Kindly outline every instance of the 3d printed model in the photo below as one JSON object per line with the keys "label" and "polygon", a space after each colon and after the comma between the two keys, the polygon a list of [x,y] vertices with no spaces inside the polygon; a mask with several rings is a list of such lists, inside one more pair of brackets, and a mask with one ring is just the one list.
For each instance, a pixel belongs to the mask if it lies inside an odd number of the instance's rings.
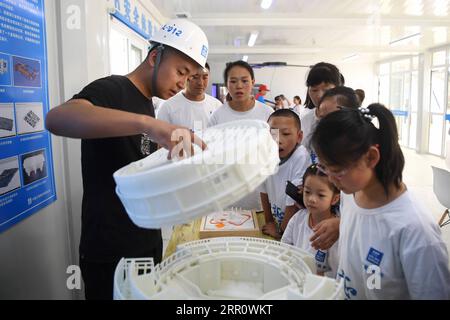
{"label": "3d printed model", "polygon": [[16,71],[23,75],[26,79],[31,80],[35,80],[36,78],[39,74],[39,72],[33,69],[29,66],[25,64],[21,63],[16,63],[14,67],[15,71]]}
{"label": "3d printed model", "polygon": [[30,177],[34,174],[37,175],[39,169],[42,173],[44,169],[45,159],[45,158],[43,154],[38,154],[38,155],[24,159],[23,166],[27,175]]}
{"label": "3d printed model", "polygon": [[35,128],[39,121],[41,121],[41,120],[38,115],[36,115],[33,111],[29,111],[24,118],[24,119],[31,127]]}
{"label": "3d printed model", "polygon": [[14,123],[12,119],[6,118],[4,117],[0,117],[0,128],[1,130],[12,131]]}
{"label": "3d printed model", "polygon": [[166,225],[173,225],[190,222],[198,217],[223,210],[254,190],[270,175],[274,173],[279,162],[278,146],[271,136],[268,124],[262,121],[246,120],[227,123],[206,129],[200,137],[206,142],[208,148],[203,152],[198,152],[192,157],[176,162],[167,161],[168,150],[161,149],[143,160],[135,162],[115,172],[114,177],[117,185],[116,191],[132,221],[137,225],[144,228],[159,228]]}
{"label": "3d printed model", "polygon": [[193,299],[302,299],[343,299],[343,283],[330,278],[318,276],[313,273],[315,267],[312,255],[296,247],[275,241],[256,238],[245,238],[230,237],[226,238],[215,238],[191,242],[184,245],[179,246],[177,252],[155,267],[152,259],[122,259],[116,268],[114,280],[114,296],[115,300],[133,299],[137,300],[144,299]]}
{"label": "3d printed model", "polygon": [[18,168],[13,168],[9,169],[3,170],[1,174],[0,175],[0,188],[3,188],[8,186],[11,181],[18,170]]}

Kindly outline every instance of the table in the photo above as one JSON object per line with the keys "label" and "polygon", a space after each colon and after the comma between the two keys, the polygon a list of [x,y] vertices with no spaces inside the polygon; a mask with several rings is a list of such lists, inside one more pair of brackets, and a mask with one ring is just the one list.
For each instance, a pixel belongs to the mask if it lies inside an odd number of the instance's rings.
{"label": "table", "polygon": [[[199,235],[200,227],[202,218],[199,218],[187,224],[179,225],[175,226],[165,252],[163,259],[166,259],[176,251],[176,247],[180,244],[193,241],[200,240]],[[265,220],[264,213],[265,212],[261,211],[256,214],[260,228],[265,224]],[[260,235],[259,237],[267,239],[274,240],[272,237],[265,235],[260,231]]]}

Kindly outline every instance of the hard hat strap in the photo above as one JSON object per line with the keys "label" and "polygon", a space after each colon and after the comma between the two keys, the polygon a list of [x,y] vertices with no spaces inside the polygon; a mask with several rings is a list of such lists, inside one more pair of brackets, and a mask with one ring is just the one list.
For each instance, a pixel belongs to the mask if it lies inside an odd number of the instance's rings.
{"label": "hard hat strap", "polygon": [[162,57],[164,48],[165,48],[164,45],[160,44],[156,47],[157,53],[156,61],[153,73],[152,82],[152,96],[155,96],[160,98],[157,91],[157,84],[156,86],[157,81],[158,73]]}

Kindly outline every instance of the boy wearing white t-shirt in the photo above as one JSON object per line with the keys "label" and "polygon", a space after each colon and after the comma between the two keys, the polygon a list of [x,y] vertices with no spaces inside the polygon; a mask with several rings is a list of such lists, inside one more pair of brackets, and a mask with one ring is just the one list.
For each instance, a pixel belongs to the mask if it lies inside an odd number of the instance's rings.
{"label": "boy wearing white t-shirt", "polygon": [[199,68],[197,72],[186,81],[186,88],[163,103],[160,108],[157,114],[157,118],[164,121],[191,129],[193,131],[200,131],[206,128],[209,120],[214,111],[218,109],[222,104],[219,100],[205,93],[209,79],[209,66],[207,63],[205,68]]}
{"label": "boy wearing white t-shirt", "polygon": [[311,163],[311,161],[308,151],[301,145],[302,137],[302,133],[300,120],[298,116],[294,111],[287,109],[281,109],[274,112],[270,117],[268,121],[273,135],[277,135],[277,140],[279,147],[280,164],[277,173],[269,177],[261,187],[261,201],[265,216],[266,223],[262,229],[263,233],[273,237],[277,239],[281,238],[283,232],[286,228],[290,218],[294,215],[297,210],[295,205],[295,201],[288,197],[285,192],[287,182],[290,181],[296,185],[301,185],[303,175],[305,171]]}

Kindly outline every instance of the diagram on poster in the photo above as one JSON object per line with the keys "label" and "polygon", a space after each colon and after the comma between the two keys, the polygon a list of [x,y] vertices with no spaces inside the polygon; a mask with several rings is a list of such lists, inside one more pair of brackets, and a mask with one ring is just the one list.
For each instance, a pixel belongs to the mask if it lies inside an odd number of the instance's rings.
{"label": "diagram on poster", "polygon": [[200,230],[200,238],[228,236],[258,236],[260,232],[255,211],[244,210],[233,208],[233,209],[212,213],[202,218]]}
{"label": "diagram on poster", "polygon": [[0,160],[0,195],[2,195],[12,191],[21,187],[19,171],[19,166],[18,157],[11,157],[13,158],[4,159]]}
{"label": "diagram on poster", "polygon": [[14,111],[14,107],[12,103],[0,103],[0,138],[3,138],[13,136],[16,134],[15,130]]}
{"label": "diagram on poster", "polygon": [[0,85],[5,86],[10,86],[11,84],[11,79],[10,56],[2,53],[0,53]]}
{"label": "diagram on poster", "polygon": [[16,112],[17,126],[18,134],[27,134],[37,132],[44,131],[43,111],[43,107],[42,103],[16,103]]}
{"label": "diagram on poster", "polygon": [[27,185],[47,177],[46,159],[45,154],[45,150],[38,151],[23,155],[21,157],[23,172],[24,184]]}
{"label": "diagram on poster", "polygon": [[36,60],[13,56],[14,78],[14,86],[25,87],[30,87],[41,88],[41,70],[40,61]]}

